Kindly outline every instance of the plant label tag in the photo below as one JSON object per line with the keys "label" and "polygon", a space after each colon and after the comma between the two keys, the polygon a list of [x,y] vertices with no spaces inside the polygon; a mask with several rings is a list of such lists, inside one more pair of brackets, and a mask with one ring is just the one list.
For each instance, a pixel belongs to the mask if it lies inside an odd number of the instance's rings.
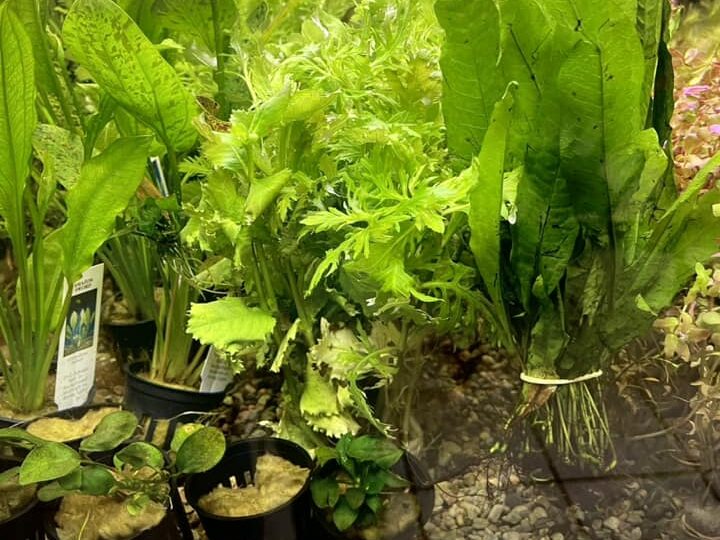
{"label": "plant label tag", "polygon": [[212,346],[209,350],[202,369],[200,389],[201,392],[217,392],[224,391],[233,378],[233,373],[227,361],[218,355]]}
{"label": "plant label tag", "polygon": [[96,359],[99,333],[104,267],[102,263],[88,269],[74,285],[66,319],[61,331],[59,342],[55,396],[56,405],[61,410],[86,404],[94,384]]}

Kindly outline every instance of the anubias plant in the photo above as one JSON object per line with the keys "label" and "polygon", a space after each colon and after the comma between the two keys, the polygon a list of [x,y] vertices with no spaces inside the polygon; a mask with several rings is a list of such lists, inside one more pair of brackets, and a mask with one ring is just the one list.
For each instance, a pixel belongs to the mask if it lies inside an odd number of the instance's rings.
{"label": "anubias plant", "polygon": [[[181,426],[174,435],[169,456],[151,443],[134,440],[138,427],[138,419],[132,412],[118,411],[104,417],[91,435],[81,441],[78,450],[62,443],[49,442],[28,433],[20,428],[0,428],[0,442],[24,449],[27,453],[20,465],[4,472],[0,477],[0,485],[13,480],[20,485],[38,485],[37,497],[42,501],[50,501],[76,492],[87,495],[113,497],[124,502],[130,514],[139,514],[150,501],[167,507],[170,494],[170,480],[180,475],[204,472],[219,462],[225,451],[225,438],[217,428],[192,423]],[[95,456],[112,452],[112,459],[99,459]]]}
{"label": "anubias plant", "polygon": [[[0,7],[0,52],[2,59],[0,70],[0,214],[12,251],[15,272],[6,288],[0,292],[0,332],[7,347],[0,354],[0,368],[5,384],[5,399],[12,408],[26,413],[43,408],[49,369],[57,349],[60,325],[65,321],[73,284],[92,263],[95,252],[112,232],[115,216],[122,212],[141,181],[150,140],[146,137],[120,137],[97,155],[83,153],[81,143],[68,132],[56,126],[38,124],[36,111],[37,97],[33,44],[13,10],[6,4]],[[63,225],[50,228],[45,223],[59,205],[65,217]]]}
{"label": "anubias plant", "polygon": [[376,524],[380,513],[385,504],[385,498],[410,486],[410,482],[391,470],[404,455],[404,451],[388,439],[365,435],[356,437],[346,435],[339,439],[334,447],[321,447],[317,449],[319,471],[313,478],[311,484],[311,492],[315,506],[326,511],[339,531],[345,531],[353,527],[360,529]]}
{"label": "anubias plant", "polygon": [[509,2],[440,0],[436,9],[447,36],[441,67],[446,81],[443,103],[449,148],[466,176],[474,181],[469,214],[470,241],[484,295],[492,305],[488,313],[504,343],[518,353],[522,363],[523,397],[516,416],[531,416],[563,456],[605,461],[611,441],[602,401],[597,399],[598,377],[613,353],[650,328],[655,314],[669,304],[692,276],[695,262],[706,260],[716,249],[719,223],[712,210],[720,199],[718,190],[700,191],[719,159],[715,158],[681,194],[673,183],[668,121],[672,106],[672,69],[664,39],[669,4],[661,0],[598,2],[554,0],[522,0]]}

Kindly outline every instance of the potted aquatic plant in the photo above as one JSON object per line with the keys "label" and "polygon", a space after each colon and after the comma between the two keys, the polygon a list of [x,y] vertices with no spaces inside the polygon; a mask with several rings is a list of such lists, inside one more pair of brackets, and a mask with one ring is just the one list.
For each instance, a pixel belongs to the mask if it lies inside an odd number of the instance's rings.
{"label": "potted aquatic plant", "polygon": [[[130,442],[138,429],[138,419],[129,411],[118,411],[104,418],[92,434],[81,442],[77,450],[61,443],[47,441],[32,435],[19,428],[0,429],[0,442],[20,447],[27,453],[19,465],[5,472],[1,481],[36,487],[38,500],[47,502],[59,500],[59,504],[45,505],[45,531],[52,538],[74,538],[80,536],[92,540],[111,538],[126,540],[139,537],[150,539],[178,536],[178,526],[170,504],[179,505],[179,499],[173,495],[174,483],[180,475],[201,472],[211,468],[224,456],[225,439],[219,429],[188,423],[175,433],[168,456],[154,445],[140,441]],[[105,457],[92,458],[102,452]]]}
{"label": "potted aquatic plant", "polygon": [[[193,121],[199,110],[195,100],[177,73],[128,14],[112,0],[78,0],[69,11],[63,29],[63,38],[74,59],[89,72],[95,83],[146,129],[153,133],[165,159],[155,172],[157,194],[145,199],[137,210],[137,226],[147,239],[136,239],[134,243],[142,243],[141,251],[133,251],[133,255],[142,257],[143,268],[156,273],[160,293],[154,306],[155,294],[145,298],[146,309],[151,311],[157,328],[152,351],[146,361],[126,366],[130,387],[126,396],[128,405],[139,412],[166,418],[187,410],[203,411],[219,406],[224,391],[200,392],[198,386],[206,349],[198,345],[186,331],[187,313],[191,303],[198,299],[200,291],[194,280],[194,266],[176,241],[176,234],[184,220],[181,204],[185,190],[178,165],[181,159],[193,149],[196,137]],[[129,246],[116,244],[109,246],[116,256]],[[146,290],[150,282],[143,270],[142,282]],[[112,47],[112,55],[105,54]]]}
{"label": "potted aquatic plant", "polygon": [[363,435],[358,437],[344,436],[338,440],[334,447],[321,447],[317,449],[318,469],[311,482],[311,491],[314,504],[314,520],[317,526],[332,538],[355,538],[367,540],[413,540],[430,517],[434,502],[434,489],[428,479],[427,473],[415,458],[396,446],[394,442],[386,438]]}
{"label": "potted aquatic plant", "polygon": [[[100,153],[73,161],[73,155],[60,155],[52,137],[67,138],[63,129],[46,130],[51,136],[33,138],[39,130],[36,112],[36,93],[32,44],[16,15],[4,4],[0,9],[0,49],[3,59],[3,79],[0,85],[0,131],[5,134],[0,149],[0,208],[12,253],[15,271],[8,286],[0,294],[0,333],[7,347],[0,355],[0,370],[4,385],[2,398],[8,414],[37,412],[45,406],[48,374],[57,349],[61,326],[66,319],[73,284],[93,262],[94,254],[112,232],[115,216],[123,211],[142,178],[150,141],[148,137],[127,137],[117,139]],[[66,217],[60,226],[49,230],[44,221],[59,198]],[[42,164],[42,173],[34,172],[33,156]],[[78,331],[85,327],[82,314],[77,314]],[[56,160],[70,160],[61,167]],[[38,149],[33,153],[33,141]]]}
{"label": "potted aquatic plant", "polygon": [[309,485],[314,463],[308,452],[298,445],[287,440],[269,437],[242,440],[229,446],[222,460],[213,468],[205,472],[188,476],[185,485],[185,491],[188,502],[196,511],[210,540],[221,540],[237,536],[252,540],[301,540],[309,537],[310,500]]}

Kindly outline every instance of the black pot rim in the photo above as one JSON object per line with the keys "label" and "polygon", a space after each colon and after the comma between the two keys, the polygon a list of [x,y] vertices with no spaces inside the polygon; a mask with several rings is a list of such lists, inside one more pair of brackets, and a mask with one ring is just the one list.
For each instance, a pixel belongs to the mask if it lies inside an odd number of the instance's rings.
{"label": "black pot rim", "polygon": [[108,319],[103,321],[102,324],[106,326],[113,327],[126,327],[144,325],[154,323],[156,319],[150,318],[139,320],[118,320]]}
{"label": "black pot rim", "polygon": [[225,395],[227,389],[215,392],[202,392],[198,390],[194,390],[182,388],[178,388],[153,381],[151,379],[140,376],[138,373],[142,368],[149,365],[145,362],[135,362],[124,366],[124,371],[127,377],[131,378],[140,384],[145,384],[173,392],[183,396],[194,396],[199,395],[216,396]]}
{"label": "black pot rim", "polygon": [[6,525],[16,519],[20,518],[31,511],[35,509],[39,502],[36,495],[34,495],[32,500],[22,508],[22,510],[12,515],[7,519],[0,522],[0,527]]}
{"label": "black pot rim", "polygon": [[[194,505],[188,502],[200,517],[204,517],[219,521],[230,522],[241,522],[247,520],[252,520],[264,517],[280,511],[290,506],[303,496],[309,489],[311,480],[314,472],[314,460],[306,450],[295,442],[277,437],[253,437],[233,443],[226,449],[226,454],[232,448],[246,445],[262,441],[277,441],[292,446],[306,454],[313,465],[303,486],[293,497],[281,505],[274,508],[266,512],[262,513],[239,517],[234,517],[218,515],[207,512],[200,508],[198,503]],[[185,482],[186,486],[192,483],[192,475],[190,475]],[[223,464],[221,460],[216,466]]]}

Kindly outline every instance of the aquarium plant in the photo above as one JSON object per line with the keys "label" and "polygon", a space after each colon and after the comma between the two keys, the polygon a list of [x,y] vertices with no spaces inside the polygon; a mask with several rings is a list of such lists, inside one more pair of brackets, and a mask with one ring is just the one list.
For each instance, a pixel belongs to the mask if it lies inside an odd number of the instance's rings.
{"label": "aquarium plant", "polygon": [[523,396],[515,418],[530,417],[563,457],[612,464],[610,434],[600,397],[600,377],[615,351],[650,329],[656,313],[668,305],[691,278],[696,261],[707,260],[717,249],[718,219],[713,211],[720,198],[718,191],[701,189],[719,160],[714,158],[682,194],[675,187],[669,147],[669,117],[672,107],[672,70],[664,35],[669,5],[663,1],[574,2],[529,0],[510,2],[439,0],[436,10],[447,36],[442,61],[445,83],[443,105],[449,149],[461,174],[473,183],[468,218],[471,245],[489,317],[503,343],[521,357]]}
{"label": "aquarium plant", "polygon": [[[98,154],[85,156],[82,151],[68,151],[77,149],[78,140],[69,132],[58,126],[40,124],[36,113],[37,95],[33,44],[20,21],[7,3],[0,8],[2,68],[0,72],[0,190],[0,210],[12,252],[15,271],[8,286],[0,293],[0,332],[7,347],[0,355],[0,367],[5,383],[5,399],[14,410],[25,412],[37,411],[44,405],[48,374],[57,349],[61,323],[65,320],[73,284],[92,263],[94,254],[112,232],[115,218],[125,207],[141,181],[150,140],[145,137],[125,137],[117,139]],[[60,224],[49,227],[45,221],[56,212],[59,204],[62,216]]]}
{"label": "aquarium plant", "polygon": [[356,437],[345,435],[338,440],[334,447],[319,447],[316,452],[319,470],[313,478],[311,484],[311,492],[315,506],[328,513],[337,529],[342,532],[354,527],[361,529],[376,524],[387,497],[410,486],[409,481],[393,472],[392,468],[404,456],[404,451],[400,449],[389,439],[364,435]]}
{"label": "aquarium plant", "polygon": [[[444,164],[443,129],[439,109],[441,83],[437,66],[440,37],[430,2],[397,4],[361,2],[348,12],[337,14],[320,5],[302,27],[279,42],[264,43],[264,53],[252,56],[239,50],[228,61],[244,61],[245,81],[254,100],[252,107],[235,111],[228,122],[208,122],[203,132],[202,156],[184,166],[204,177],[201,203],[186,211],[191,215],[183,234],[186,241],[222,258],[217,265],[228,270],[225,280],[239,292],[221,303],[192,307],[190,327],[197,337],[223,350],[250,353],[265,343],[244,338],[243,317],[271,314],[276,325],[267,327],[269,354],[262,353],[260,364],[285,373],[283,434],[288,435],[304,422],[320,433],[335,436],[357,431],[361,420],[385,431],[387,427],[367,403],[365,390],[386,386],[402,367],[403,380],[391,402],[402,394],[409,396],[422,366],[424,341],[433,330],[474,328],[479,294],[472,291],[473,269],[454,260],[457,243],[449,218],[466,205],[468,184],[459,182]],[[409,407],[401,410],[403,424],[410,425]],[[364,54],[369,41],[375,44],[373,55]]]}
{"label": "aquarium plant", "polygon": [[[110,498],[119,502],[125,507],[131,519],[154,507],[160,510],[160,516],[168,506],[170,498],[170,480],[181,475],[207,471],[219,462],[225,452],[225,438],[218,429],[197,424],[185,424],[177,430],[173,439],[169,456],[154,445],[133,439],[138,428],[138,419],[129,411],[117,411],[103,418],[92,434],[80,442],[79,451],[62,443],[45,441],[19,428],[0,429],[0,442],[22,448],[27,452],[20,465],[4,472],[0,478],[0,483],[15,481],[21,486],[38,485],[37,497],[44,502],[77,494]],[[81,522],[84,528],[91,520],[91,514],[84,510]],[[112,452],[112,459],[93,459],[100,453]],[[118,515],[118,522],[122,525],[125,520]]]}

